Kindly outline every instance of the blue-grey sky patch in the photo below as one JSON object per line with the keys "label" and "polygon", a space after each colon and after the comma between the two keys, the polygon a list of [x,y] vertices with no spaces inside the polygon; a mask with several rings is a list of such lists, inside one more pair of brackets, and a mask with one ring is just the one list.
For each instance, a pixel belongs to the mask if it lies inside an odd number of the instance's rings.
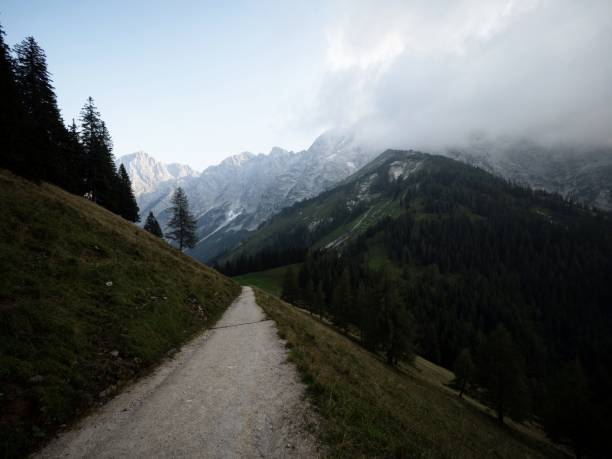
{"label": "blue-grey sky patch", "polygon": [[5,0],[0,8],[0,19],[11,45],[32,34],[46,51],[65,121],[77,116],[86,96],[93,95],[110,129],[117,155],[143,150],[166,162],[183,162],[199,169],[240,151],[267,152],[274,145],[296,150],[307,147],[317,134],[328,128],[356,125],[360,134],[384,147],[430,148],[462,142],[475,132],[493,135],[527,136],[542,140],[610,144],[612,140],[612,64],[608,48],[612,40],[612,3],[608,0],[522,0],[370,1],[352,0],[292,2],[266,0],[225,2],[177,1],[85,1]]}

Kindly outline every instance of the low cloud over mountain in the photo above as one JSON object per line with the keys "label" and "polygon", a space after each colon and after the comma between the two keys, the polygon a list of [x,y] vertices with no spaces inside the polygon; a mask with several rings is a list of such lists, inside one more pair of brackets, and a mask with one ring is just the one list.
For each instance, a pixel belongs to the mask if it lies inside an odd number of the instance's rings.
{"label": "low cloud over mountain", "polygon": [[465,0],[433,2],[385,2],[384,9],[377,2],[340,2],[328,28],[328,72],[308,121],[330,125],[357,124],[361,135],[385,147],[406,147],[430,150],[469,142],[471,138],[485,136],[495,139],[501,136],[524,138],[547,144],[563,143],[597,145],[612,145],[612,104],[612,62],[609,58],[609,45],[612,41],[612,3],[605,0],[578,2],[567,0],[494,0],[485,2]]}

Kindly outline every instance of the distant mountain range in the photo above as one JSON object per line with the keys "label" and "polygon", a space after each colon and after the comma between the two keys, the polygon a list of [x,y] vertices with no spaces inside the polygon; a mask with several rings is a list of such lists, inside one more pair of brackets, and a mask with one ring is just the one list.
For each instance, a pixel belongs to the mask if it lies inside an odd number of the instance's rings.
{"label": "distant mountain range", "polygon": [[[294,152],[275,147],[267,154],[243,153],[229,157],[217,165],[209,167],[199,174],[186,165],[161,163],[142,151],[121,157],[117,162],[124,164],[132,180],[141,215],[145,216],[152,210],[165,230],[169,217],[168,211],[170,198],[176,186],[182,186],[186,191],[192,210],[197,217],[198,245],[188,253],[201,261],[210,262],[248,237],[263,223],[281,210],[297,202],[314,197],[345,180],[375,158],[381,151],[360,144],[351,130],[332,130],[320,135],[306,151]],[[612,150],[608,148],[595,148],[545,147],[529,141],[503,140],[481,140],[462,147],[437,152],[482,168],[513,181],[538,189],[559,193],[574,200],[612,212]]]}
{"label": "distant mountain range", "polygon": [[[254,258],[250,270],[266,269],[269,256],[279,251],[299,253],[306,249],[313,250],[342,249],[384,219],[396,218],[404,212],[401,201],[398,197],[410,183],[417,195],[411,208],[414,212],[436,214],[437,210],[422,210],[421,201],[431,200],[430,207],[435,209],[435,199],[428,195],[419,196],[421,183],[412,176],[423,177],[438,167],[442,167],[448,176],[463,173],[466,169],[464,163],[478,164],[479,168],[497,172],[498,177],[503,170],[514,182],[538,184],[537,188],[544,190],[565,191],[564,195],[578,199],[591,197],[607,206],[611,201],[600,198],[608,196],[605,189],[595,190],[611,183],[597,182],[607,169],[594,167],[590,171],[583,162],[576,161],[572,169],[568,158],[564,161],[557,155],[549,170],[544,171],[533,168],[533,176],[526,173],[529,164],[542,167],[545,161],[542,150],[531,151],[535,157],[530,164],[525,150],[507,152],[504,157],[491,150],[486,155],[470,154],[454,151],[442,156],[410,151],[388,150],[328,191],[311,199],[305,200],[283,210],[271,218],[254,233],[218,260],[220,264],[241,259],[238,264],[248,264],[244,259]],[[607,164],[604,160],[611,153],[601,153],[601,163]],[[447,159],[451,154],[462,160],[458,162]],[[489,174],[479,171],[485,179]],[[563,177],[573,177],[564,183]],[[590,205],[596,203],[585,199]],[[600,157],[593,151],[592,156]],[[271,256],[273,264],[276,256]],[[503,199],[496,203],[502,205]],[[559,176],[552,175],[559,171]]]}
{"label": "distant mountain range", "polygon": [[168,182],[173,183],[182,178],[194,177],[200,175],[188,166],[176,163],[166,164],[157,161],[146,153],[142,151],[126,155],[121,157],[117,162],[124,165],[130,177],[135,195],[139,197],[145,194],[156,192],[161,185]]}
{"label": "distant mountain range", "polygon": [[146,216],[150,210],[155,214],[164,229],[169,219],[168,211],[170,198],[177,185],[183,187],[188,197],[192,211],[197,216],[199,241],[196,247],[188,253],[203,261],[209,261],[236,244],[257,229],[259,225],[282,209],[304,199],[315,196],[349,176],[375,157],[377,153],[358,144],[350,131],[334,130],[319,136],[307,150],[295,152],[276,147],[268,154],[255,154],[247,152],[232,156],[198,174],[187,166],[173,165],[164,165],[145,153],[137,153],[119,158],[118,163],[124,164],[133,182],[141,214]]}

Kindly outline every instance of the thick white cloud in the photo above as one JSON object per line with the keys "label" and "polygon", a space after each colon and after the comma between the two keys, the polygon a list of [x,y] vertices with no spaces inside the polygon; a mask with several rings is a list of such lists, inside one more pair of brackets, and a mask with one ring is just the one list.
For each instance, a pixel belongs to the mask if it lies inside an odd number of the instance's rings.
{"label": "thick white cloud", "polygon": [[389,146],[431,148],[460,143],[475,132],[491,135],[525,136],[542,141],[565,141],[598,144],[612,144],[612,2],[608,0],[514,0],[392,1],[370,2],[348,1],[337,4],[327,29],[327,71],[316,103],[314,116],[318,122],[329,125],[359,124],[361,131]]}

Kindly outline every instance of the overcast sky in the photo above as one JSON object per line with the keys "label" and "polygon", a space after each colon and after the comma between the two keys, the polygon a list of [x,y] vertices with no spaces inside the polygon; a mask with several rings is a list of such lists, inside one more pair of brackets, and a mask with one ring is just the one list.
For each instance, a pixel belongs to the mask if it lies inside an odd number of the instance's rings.
{"label": "overcast sky", "polygon": [[360,134],[384,147],[429,148],[461,143],[474,134],[525,136],[542,140],[612,144],[612,0],[594,0],[302,1],[203,2],[199,1],[52,1],[4,0],[0,8],[0,19],[11,45],[32,34],[45,49],[65,121],[75,118],[87,96],[94,96],[113,137],[116,156],[143,149],[164,162],[183,162],[200,169],[241,151],[266,152],[276,145],[295,150],[306,148],[319,133],[329,128],[356,125]]}

